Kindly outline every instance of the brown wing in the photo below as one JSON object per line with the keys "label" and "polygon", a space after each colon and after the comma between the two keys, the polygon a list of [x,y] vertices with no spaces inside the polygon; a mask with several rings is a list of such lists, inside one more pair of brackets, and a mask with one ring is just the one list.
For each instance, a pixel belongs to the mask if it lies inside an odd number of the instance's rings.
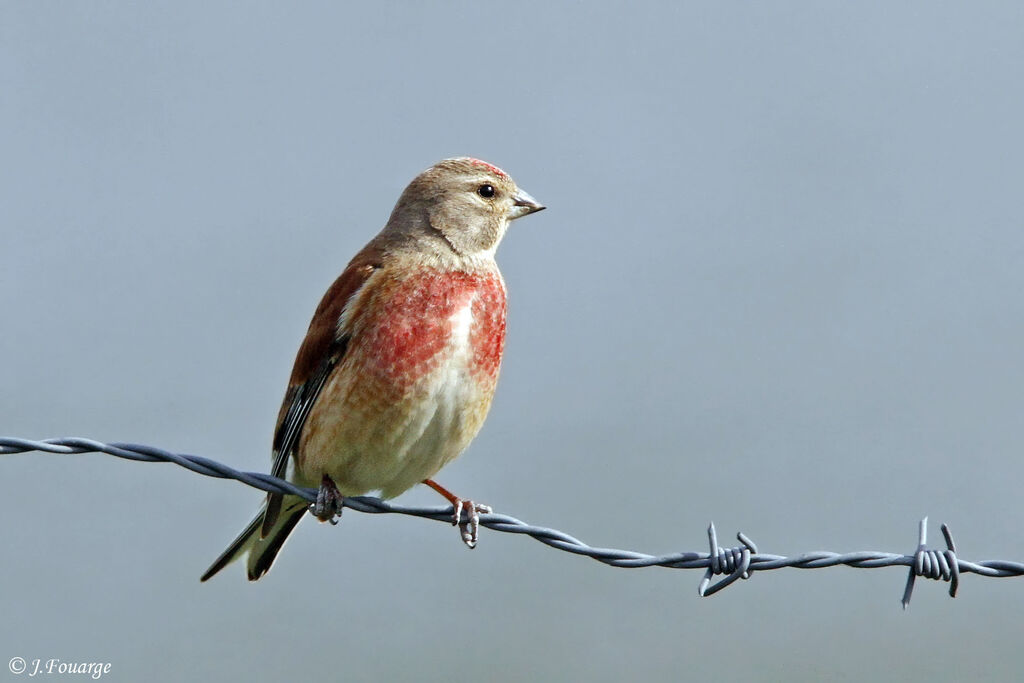
{"label": "brown wing", "polygon": [[[271,473],[280,478],[286,474],[289,458],[293,456],[307,416],[331,373],[344,356],[348,342],[348,335],[339,329],[339,319],[348,303],[377,268],[381,267],[382,252],[371,245],[359,253],[325,293],[311,321],[308,332],[298,352],[285,397],[280,410],[273,443],[274,461]],[[261,537],[265,537],[279,516],[283,494],[269,494],[261,529]]]}

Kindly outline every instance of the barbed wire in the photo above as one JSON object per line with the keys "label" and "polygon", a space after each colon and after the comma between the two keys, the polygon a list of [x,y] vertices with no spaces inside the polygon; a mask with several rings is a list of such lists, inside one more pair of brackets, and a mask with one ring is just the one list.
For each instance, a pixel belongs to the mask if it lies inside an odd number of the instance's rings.
{"label": "barbed wire", "polygon": [[[856,568],[909,567],[902,600],[904,610],[909,605],[916,579],[920,577],[949,582],[949,596],[956,597],[961,573],[972,573],[988,577],[1012,577],[1024,575],[1024,563],[998,560],[975,562],[959,559],[948,525],[941,525],[946,547],[943,551],[927,548],[927,517],[919,522],[917,548],[911,555],[870,551],[843,553],[816,551],[792,557],[759,553],[755,544],[743,533],[736,534],[741,546],[720,548],[713,522],[707,529],[709,552],[682,552],[665,555],[651,555],[633,551],[591,546],[562,531],[528,524],[506,514],[490,513],[480,515],[480,525],[500,532],[526,535],[548,546],[570,553],[589,557],[610,566],[622,568],[663,567],[677,569],[705,569],[697,593],[703,597],[710,596],[740,579],[749,579],[753,573],[781,568],[816,569],[843,565]],[[105,443],[83,438],[32,440],[0,436],[0,455],[37,451],[59,454],[103,453],[138,462],[170,462],[205,476],[235,480],[262,491],[297,495],[312,503],[316,500],[317,490],[298,486],[268,474],[240,471],[205,457],[171,452],[157,447],[126,443]],[[374,496],[344,497],[343,507],[367,514],[398,514],[452,523],[453,507],[410,507],[391,504]],[[712,586],[712,577],[725,575]]]}

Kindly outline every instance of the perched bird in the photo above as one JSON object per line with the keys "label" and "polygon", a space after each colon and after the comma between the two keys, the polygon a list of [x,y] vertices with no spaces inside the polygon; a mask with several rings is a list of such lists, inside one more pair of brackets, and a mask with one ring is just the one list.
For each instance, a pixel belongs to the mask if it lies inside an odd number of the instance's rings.
{"label": "perched bird", "polygon": [[268,571],[289,534],[308,508],[323,522],[340,515],[342,498],[378,490],[383,498],[395,497],[418,483],[428,484],[451,502],[464,542],[471,548],[476,544],[479,514],[491,509],[455,496],[431,479],[443,466],[461,454],[480,429],[492,402],[504,346],[507,292],[494,255],[510,221],[545,208],[515,184],[505,172],[488,163],[470,158],[445,159],[418,175],[402,193],[383,229],[356,255],[320,301],[296,359],[278,419],[273,446],[273,474],[305,487],[320,486],[316,503],[310,507],[301,497],[271,493],[256,517],[200,578],[205,581],[247,551],[249,580],[256,580]]}

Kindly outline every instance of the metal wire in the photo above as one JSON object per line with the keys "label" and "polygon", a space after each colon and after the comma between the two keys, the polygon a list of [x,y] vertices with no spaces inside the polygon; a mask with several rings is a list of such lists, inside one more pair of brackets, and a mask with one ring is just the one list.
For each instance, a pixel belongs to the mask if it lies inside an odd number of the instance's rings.
{"label": "metal wire", "polygon": [[[749,579],[753,573],[782,568],[817,569],[842,565],[857,568],[908,566],[908,576],[902,600],[904,609],[909,605],[916,578],[920,577],[949,582],[949,595],[955,598],[961,574],[972,573],[988,577],[1024,576],[1024,563],[997,560],[972,562],[957,557],[951,531],[942,524],[946,550],[930,550],[926,548],[927,517],[919,523],[918,543],[915,553],[908,555],[870,551],[843,553],[818,551],[791,557],[759,553],[754,543],[743,533],[736,534],[741,546],[733,548],[719,548],[714,523],[708,527],[708,552],[683,552],[656,556],[632,551],[590,546],[562,531],[528,524],[508,515],[492,513],[480,515],[480,525],[499,532],[527,535],[546,545],[573,554],[586,556],[613,567],[632,568],[658,566],[676,569],[706,569],[698,588],[698,595],[710,596],[740,579]],[[267,474],[240,471],[205,457],[175,453],[151,446],[125,443],[104,443],[82,438],[35,440],[0,437],[0,455],[37,451],[60,454],[103,453],[139,462],[170,462],[205,476],[236,480],[262,491],[297,495],[313,503],[316,499],[317,489],[302,488]],[[345,497],[343,507],[368,514],[399,514],[452,523],[453,507],[410,507],[390,504],[374,496]],[[712,586],[711,578],[719,575],[725,576]]]}

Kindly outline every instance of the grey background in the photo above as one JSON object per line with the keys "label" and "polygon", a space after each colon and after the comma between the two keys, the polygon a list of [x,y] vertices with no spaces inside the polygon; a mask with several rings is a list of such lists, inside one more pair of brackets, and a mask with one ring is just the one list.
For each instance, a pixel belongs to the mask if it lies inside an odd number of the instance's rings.
{"label": "grey background", "polygon": [[[379,229],[408,179],[441,157],[469,154],[495,162],[550,208],[513,226],[498,255],[510,292],[509,336],[498,395],[486,426],[465,456],[441,473],[442,483],[528,521],[561,528],[595,544],[657,552],[701,550],[712,518],[725,539],[743,529],[767,552],[913,550],[920,516],[949,523],[966,558],[1024,560],[1020,521],[1024,321],[1021,187],[1024,182],[1024,14],[1019,3],[446,4],[6,3],[0,9],[0,434],[33,438],[75,436],[142,442],[216,458],[245,469],[267,469],[273,424],[295,352],[319,296],[355,251]],[[30,454],[0,460],[0,665],[12,657],[112,662],[108,680],[622,680],[718,676],[758,680],[1011,679],[1021,671],[1022,580],[967,577],[955,602],[940,584],[920,583],[910,611],[899,610],[904,570],[788,570],[758,575],[707,601],[696,598],[699,572],[614,570],[514,536],[486,533],[472,554],[441,523],[349,513],[337,528],[304,521],[267,579],[250,586],[237,565],[203,586],[197,576],[256,511],[260,495],[240,485],[97,455],[68,457]],[[411,491],[399,502],[437,504],[431,491]]]}

